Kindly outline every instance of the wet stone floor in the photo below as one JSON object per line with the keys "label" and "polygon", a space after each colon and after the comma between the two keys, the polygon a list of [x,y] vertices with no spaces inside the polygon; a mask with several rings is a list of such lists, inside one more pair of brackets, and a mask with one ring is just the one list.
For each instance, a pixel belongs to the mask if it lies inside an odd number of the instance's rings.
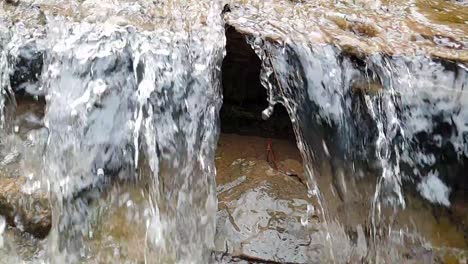
{"label": "wet stone floor", "polygon": [[[317,180],[320,187],[325,204],[320,205],[308,192],[300,155],[294,143],[286,140],[271,140],[270,147],[275,153],[277,165],[267,161],[269,139],[258,137],[223,134],[220,139],[216,158],[218,194],[218,215],[216,245],[216,250],[223,253],[216,258],[222,263],[240,262],[279,263],[322,263],[326,259],[340,263],[362,263],[370,249],[369,225],[370,203],[375,191],[376,179],[375,175],[362,175],[358,177],[347,177],[348,192],[346,196],[346,201],[342,201],[335,190],[328,164],[324,162]],[[383,209],[382,214],[388,233],[393,233],[383,247],[389,248],[381,253],[385,260],[409,263],[465,263],[467,255],[467,241],[461,228],[454,223],[452,218],[431,207],[427,202],[409,194],[405,197],[408,207],[404,210]],[[328,214],[328,226],[323,223],[323,210]],[[334,247],[332,257],[326,248]],[[326,231],[331,234],[328,241]]]}
{"label": "wet stone floor", "polygon": [[[361,263],[370,250],[369,221],[370,198],[375,190],[375,176],[365,175],[347,182],[348,190],[346,201],[342,201],[334,189],[327,164],[323,164],[318,180],[325,203],[321,205],[308,192],[300,154],[293,141],[231,134],[221,134],[216,155],[218,208],[217,219],[217,232],[213,257],[214,263],[320,263],[325,260],[341,263]],[[86,253],[89,263],[143,263],[152,257],[146,250],[145,216],[148,208],[144,183],[116,184],[107,193],[104,199],[99,199],[92,207],[90,217],[92,227],[86,236]],[[466,263],[468,245],[462,231],[449,215],[441,213],[419,198],[407,194],[407,209],[397,211],[383,209],[382,214],[385,218],[390,239],[384,242],[382,256],[392,255],[394,260],[406,263]],[[51,220],[44,216],[43,202],[38,202],[32,210],[19,202],[32,197],[24,185],[24,179],[1,177],[0,207],[13,206],[15,214],[0,219],[0,228],[6,229],[0,240],[0,263],[15,263],[23,259],[40,259],[44,252],[46,240],[34,238],[26,232],[20,231],[36,232],[47,227]],[[275,152],[275,161],[268,157],[268,148]],[[328,215],[328,225],[323,224],[324,210]],[[9,220],[16,228],[7,227]],[[329,250],[330,245],[334,248],[332,255]],[[39,190],[34,195],[41,197]],[[467,212],[462,207],[458,212]]]}

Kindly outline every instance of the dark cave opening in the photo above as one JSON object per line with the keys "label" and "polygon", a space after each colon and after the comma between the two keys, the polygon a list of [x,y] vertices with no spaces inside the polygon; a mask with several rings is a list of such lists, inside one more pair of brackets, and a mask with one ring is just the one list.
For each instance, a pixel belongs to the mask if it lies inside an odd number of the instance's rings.
{"label": "dark cave opening", "polygon": [[220,112],[221,126],[221,132],[272,138],[280,138],[295,141],[295,137],[289,116],[284,106],[278,104],[275,106],[274,113],[268,120],[263,120],[261,114],[264,109],[268,107],[267,96],[267,92],[260,82],[260,77],[261,61],[250,46],[246,43],[245,36],[238,32],[232,27],[227,26],[226,31],[227,42],[226,47],[226,55],[223,61],[222,68],[223,104]]}

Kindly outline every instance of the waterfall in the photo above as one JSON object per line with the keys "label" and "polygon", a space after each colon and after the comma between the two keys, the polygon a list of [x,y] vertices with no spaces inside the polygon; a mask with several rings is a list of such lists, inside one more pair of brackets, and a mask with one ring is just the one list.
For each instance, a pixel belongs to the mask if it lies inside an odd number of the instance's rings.
{"label": "waterfall", "polygon": [[6,56],[3,51],[0,55],[0,68],[1,72],[0,79],[0,126],[3,130],[3,128],[5,121],[5,113],[4,115],[5,107],[5,102],[7,95],[9,78],[8,71],[8,63],[6,57]]}
{"label": "waterfall", "polygon": [[[466,51],[465,29],[458,25],[434,27],[433,35],[417,32],[417,26],[429,28],[435,22],[420,15],[428,11],[409,1],[388,8],[383,1],[234,1],[223,9],[224,1],[213,0],[125,1],[121,0],[47,1],[25,1],[0,5],[0,169],[21,160],[17,174],[27,177],[30,190],[46,189],[52,213],[52,228],[45,242],[40,242],[33,262],[67,263],[128,261],[120,250],[118,238],[100,232],[106,224],[103,216],[115,202],[124,211],[124,219],[136,228],[116,226],[128,233],[144,230],[133,247],[134,261],[149,263],[208,263],[214,248],[217,209],[215,155],[220,126],[219,111],[222,103],[221,68],[226,46],[225,22],[246,36],[246,40],[261,60],[260,81],[267,91],[268,106],[261,114],[265,120],[272,116],[276,104],[282,104],[287,110],[304,164],[309,198],[306,215],[297,221],[310,231],[308,244],[301,245],[309,261],[345,263],[353,260],[394,263],[406,261],[402,249],[408,241],[424,243],[401,230],[393,230],[394,216],[407,207],[409,194],[417,194],[437,208],[451,207],[453,192],[467,187],[456,186],[468,161],[468,68],[458,50]],[[365,220],[352,227],[340,222],[325,194],[328,187],[346,211],[359,190],[356,181],[372,175],[372,194],[364,197]],[[19,133],[15,123],[15,94],[25,93],[36,100],[45,100],[45,116],[30,120],[38,129]],[[96,235],[113,252],[101,259],[94,243]],[[323,186],[324,172],[328,168],[331,172],[331,186]],[[124,185],[137,188],[138,205]],[[14,251],[8,258],[19,259]],[[457,11],[456,5],[450,2],[450,9]]]}
{"label": "waterfall", "polygon": [[[380,171],[372,204],[369,210],[375,247],[380,251],[384,246],[376,240],[382,235],[383,219],[381,214],[382,206],[405,208],[404,184],[418,183],[418,190],[422,196],[433,203],[448,206],[450,189],[439,177],[446,180],[453,177],[441,161],[449,155],[454,155],[461,161],[466,158],[466,121],[467,95],[464,89],[468,84],[466,69],[461,64],[446,65],[423,56],[409,57],[391,57],[383,55],[375,55],[360,59],[342,53],[340,49],[331,45],[305,44],[287,39],[283,42],[274,42],[260,36],[246,38],[262,61],[261,79],[268,92],[269,108],[265,110],[265,117],[269,116],[274,104],[279,103],[286,107],[293,123],[299,149],[302,153],[309,179],[310,187],[321,202],[320,206],[326,220],[327,209],[316,183],[321,162],[328,159],[333,169],[333,184],[341,199],[346,201],[348,189],[345,178],[352,177],[362,161]],[[441,131],[441,126],[450,127],[448,131]],[[425,140],[425,146],[421,146],[421,138]]]}
{"label": "waterfall", "polygon": [[[221,106],[220,67],[224,55],[225,37],[220,4],[215,1],[203,1],[195,3],[173,1],[170,8],[156,1],[151,4],[142,1],[130,6],[123,3],[99,6],[87,0],[75,16],[87,19],[75,20],[68,17],[45,12],[46,26],[41,30],[46,33],[37,40],[36,47],[40,47],[43,61],[37,89],[45,94],[46,106],[44,125],[48,132],[47,141],[43,155],[42,181],[48,189],[52,207],[52,229],[48,240],[46,258],[55,263],[84,261],[93,249],[86,243],[93,235],[93,217],[100,208],[94,201],[104,196],[110,182],[126,181],[146,183],[147,201],[143,216],[135,224],[146,228],[145,257],[157,262],[202,263],[207,261],[213,247],[217,206],[215,182],[214,153],[219,132],[218,112]],[[2,48],[0,59],[1,75],[0,80],[2,95],[6,91],[9,79],[7,55]],[[95,10],[107,15],[96,19],[109,19],[100,23],[93,23]],[[63,3],[62,8],[73,10],[77,6],[72,2]],[[144,29],[149,16],[155,28]],[[1,111],[7,96],[0,96]],[[25,41],[15,44],[22,47],[30,42]],[[131,25],[128,19],[142,20]]]}
{"label": "waterfall", "polygon": [[12,108],[14,108],[15,102],[13,94],[11,90],[10,81],[10,69],[7,54],[7,49],[6,45],[4,45],[3,41],[0,37],[0,132],[1,134],[5,128],[6,130],[8,123],[8,119],[11,118],[12,112]]}
{"label": "waterfall", "polygon": [[78,242],[67,239],[70,235],[79,239],[86,227],[87,206],[75,193],[91,186],[97,186],[108,177],[134,177],[134,169],[139,168],[142,158],[150,167],[149,183],[151,208],[147,217],[148,247],[156,251],[160,260],[197,263],[208,257],[214,238],[216,203],[214,183],[214,151],[218,135],[218,112],[221,104],[219,81],[219,71],[224,43],[223,29],[219,18],[212,16],[207,28],[194,29],[190,32],[172,32],[157,30],[150,33],[139,33],[131,28],[102,28],[85,24],[73,28],[73,33],[57,43],[46,59],[45,88],[47,95],[46,125],[50,132],[45,164],[50,164],[44,173],[52,183],[56,211],[57,229],[58,245],[71,250],[65,253],[67,260],[73,252],[79,252]]}

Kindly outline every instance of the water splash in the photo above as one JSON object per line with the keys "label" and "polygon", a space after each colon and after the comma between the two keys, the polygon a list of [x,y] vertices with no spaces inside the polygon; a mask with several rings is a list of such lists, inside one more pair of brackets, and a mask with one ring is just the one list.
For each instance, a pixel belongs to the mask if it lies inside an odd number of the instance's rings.
{"label": "water splash", "polygon": [[[369,208],[373,241],[370,246],[376,260],[382,260],[381,254],[393,255],[384,250],[389,238],[385,233],[387,229],[387,220],[381,211],[383,206],[406,208],[403,190],[404,182],[428,182],[425,178],[428,171],[445,171],[443,178],[451,177],[439,161],[452,152],[460,160],[466,159],[461,136],[468,128],[458,119],[467,117],[465,113],[466,104],[464,88],[468,83],[465,70],[460,64],[446,65],[426,57],[391,57],[383,55],[373,55],[363,59],[351,56],[335,46],[306,43],[302,38],[287,38],[276,41],[260,34],[246,38],[262,61],[261,83],[267,88],[270,108],[277,103],[283,104],[290,115],[310,180],[310,188],[320,201],[323,214],[327,220],[327,207],[321,196],[317,186],[321,162],[328,159],[333,169],[333,184],[341,199],[346,203],[349,187],[345,186],[362,159],[367,165],[380,171],[372,204]],[[420,147],[421,137],[451,138],[436,148]],[[441,196],[433,201],[448,201],[448,191],[442,191],[436,195],[434,191],[447,189],[441,181],[444,188],[432,187],[431,196]],[[452,127],[448,137],[439,135],[440,127],[446,121]],[[449,153],[443,153],[444,145],[449,147]],[[428,197],[426,187],[422,197]]]}
{"label": "water splash", "polygon": [[[45,122],[47,142],[44,155],[42,175],[49,188],[53,209],[54,221],[46,258],[53,262],[75,262],[89,260],[91,248],[87,244],[93,237],[93,216],[99,215],[100,203],[110,181],[147,182],[145,211],[135,224],[145,226],[145,261],[205,262],[213,240],[215,205],[213,153],[218,133],[218,112],[220,105],[219,74],[225,40],[220,4],[209,1],[132,1],[80,1],[48,1],[38,9],[25,0],[16,9],[0,10],[3,19],[8,20],[24,11],[28,18],[14,25],[8,50],[2,41],[0,60],[0,90],[3,96],[10,91],[9,77],[20,47],[32,44],[44,55],[44,66],[34,91],[47,97]],[[295,1],[281,1],[287,8],[263,1],[254,8],[243,9],[241,15],[230,20],[259,33],[248,40],[263,61],[262,82],[268,90],[269,106],[262,115],[268,119],[277,103],[286,106],[294,126],[309,178],[309,196],[318,198],[318,205],[308,205],[308,212],[318,207],[324,219],[331,220],[317,182],[319,161],[328,160],[332,164],[334,188],[344,202],[352,190],[347,183],[359,160],[379,171],[379,178],[370,214],[372,220],[374,245],[394,238],[380,212],[383,206],[405,206],[404,182],[415,182],[425,198],[448,206],[450,189],[443,184],[453,173],[438,161],[449,155],[461,161],[467,158],[467,95],[464,90],[468,81],[465,64],[444,63],[429,57],[414,55],[423,51],[436,57],[462,60],[464,55],[446,48],[463,49],[466,41],[459,38],[467,30],[454,24],[452,31],[441,26],[430,36],[406,29],[416,20],[419,24],[432,25],[434,17],[423,17],[409,2],[386,8],[381,2],[339,1],[332,4],[304,1],[303,6]],[[326,232],[330,259],[338,261],[331,231]],[[401,34],[384,33],[386,21],[394,21]],[[0,96],[0,110],[3,118],[8,97]],[[396,52],[394,57],[379,55],[380,50]],[[401,19],[402,11],[411,10],[410,19]],[[383,242],[377,250],[387,251]],[[404,59],[397,54],[411,55]],[[361,10],[368,3],[371,8]]]}
{"label": "water splash", "polygon": [[0,131],[4,131],[7,127],[9,119],[11,118],[14,110],[15,104],[15,100],[11,89],[10,82],[10,65],[8,61],[7,53],[7,47],[4,47],[2,39],[0,37]]}
{"label": "water splash", "polygon": [[[44,80],[47,98],[46,124],[50,132],[45,164],[51,164],[44,173],[48,180],[55,182],[51,186],[55,199],[56,219],[58,246],[67,249],[62,253],[67,261],[74,252],[79,252],[80,245],[76,240],[70,241],[70,236],[78,240],[90,230],[86,217],[90,206],[76,195],[84,189],[101,185],[100,181],[109,181],[108,177],[133,178],[133,170],[147,163],[150,169],[149,175],[142,176],[149,182],[150,206],[146,221],[148,251],[154,251],[159,261],[200,262],[207,258],[214,239],[216,200],[214,188],[214,148],[218,133],[218,114],[220,103],[219,71],[224,43],[223,28],[219,17],[211,16],[207,22],[208,26],[186,31],[169,32],[161,29],[150,33],[138,33],[132,28],[107,28],[84,24],[73,28],[73,33],[57,43],[46,59],[47,69]],[[55,251],[52,256],[60,255]]]}
{"label": "water splash", "polygon": [[[144,0],[129,6],[127,2],[98,4],[92,1],[86,1],[78,6],[72,2],[61,3],[59,10],[52,4],[42,5],[40,13],[31,19],[45,19],[45,23],[38,25],[44,33],[36,42],[44,59],[37,89],[46,97],[46,109],[44,121],[48,137],[43,156],[42,182],[48,187],[52,208],[53,222],[48,241],[46,258],[52,263],[79,262],[90,258],[93,250],[88,242],[93,240],[94,218],[100,210],[100,199],[104,199],[109,182],[125,181],[147,183],[144,190],[148,204],[144,214],[135,223],[146,227],[145,259],[160,262],[203,263],[208,259],[214,240],[216,205],[214,153],[219,131],[218,111],[221,105],[220,69],[225,47],[224,24],[221,17],[221,5],[216,1],[203,1],[194,3],[182,1],[169,2],[170,9],[162,2],[148,3]],[[19,47],[29,42],[19,36],[14,46]],[[1,67],[10,67],[2,52]],[[4,70],[1,80],[9,80],[9,71]],[[16,12],[25,7],[21,3]],[[80,11],[68,13],[77,7]]]}

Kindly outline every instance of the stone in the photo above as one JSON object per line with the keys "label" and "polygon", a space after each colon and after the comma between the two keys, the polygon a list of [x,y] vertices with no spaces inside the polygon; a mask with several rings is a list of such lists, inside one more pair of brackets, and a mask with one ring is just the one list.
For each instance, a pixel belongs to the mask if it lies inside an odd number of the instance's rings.
{"label": "stone", "polygon": [[[307,209],[310,202],[307,198],[307,188],[300,181],[295,178],[273,170],[266,161],[249,158],[235,160],[231,165],[229,172],[231,178],[239,178],[218,187],[219,210],[217,214],[217,234],[215,242],[217,252],[224,252],[232,258],[241,260],[274,263],[306,263],[313,252],[311,247],[309,247],[311,239],[309,235],[314,233],[309,230],[313,224],[308,226],[301,224],[306,221],[316,223],[316,215],[308,215]],[[286,159],[285,163],[293,166],[301,163]]]}
{"label": "stone", "polygon": [[4,216],[8,225],[13,226],[22,231],[29,233],[38,238],[45,238],[48,234],[51,227],[51,211],[49,205],[49,201],[45,193],[36,192],[29,194],[25,192],[22,188],[25,183],[25,178],[12,178],[0,177],[0,215]]}
{"label": "stone", "polygon": [[[285,43],[293,41],[320,44],[331,44],[349,55],[364,57],[380,53],[390,56],[411,56],[422,52],[434,58],[465,63],[468,61],[468,52],[466,48],[466,39],[462,37],[467,34],[465,8],[449,1],[433,2],[420,1],[412,7],[407,8],[402,6],[403,2],[394,4],[390,7],[377,2],[361,1],[348,5],[344,8],[318,1],[312,4],[308,1],[268,1],[268,4],[261,4],[257,6],[255,4],[235,3],[229,6],[229,11],[223,14],[227,25],[233,27],[244,35],[252,37],[261,36],[266,40],[273,43]],[[406,13],[402,16],[400,12],[404,9]],[[449,28],[452,30],[441,30],[441,28]],[[418,18],[424,17],[424,23]],[[442,13],[436,10],[445,10]]]}
{"label": "stone", "polygon": [[18,5],[20,1],[18,0],[5,0],[6,3],[12,5],[17,6]]}

